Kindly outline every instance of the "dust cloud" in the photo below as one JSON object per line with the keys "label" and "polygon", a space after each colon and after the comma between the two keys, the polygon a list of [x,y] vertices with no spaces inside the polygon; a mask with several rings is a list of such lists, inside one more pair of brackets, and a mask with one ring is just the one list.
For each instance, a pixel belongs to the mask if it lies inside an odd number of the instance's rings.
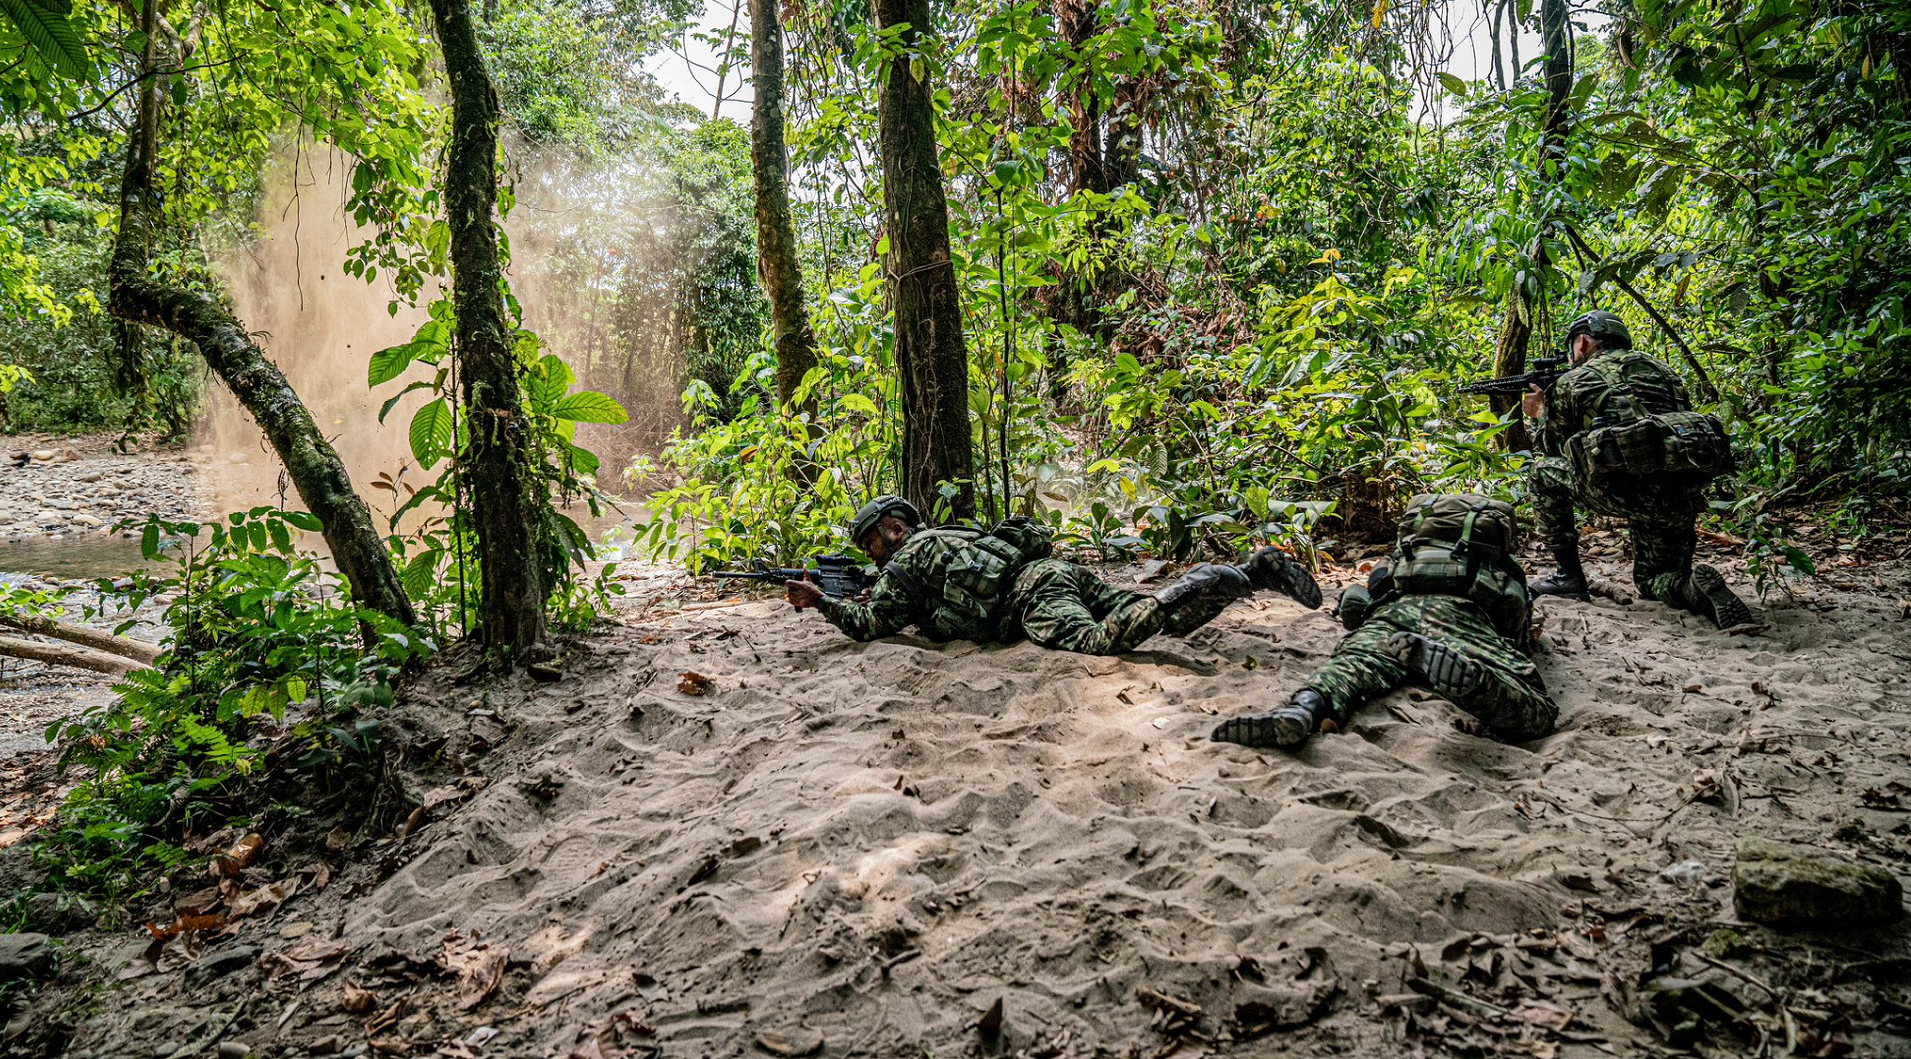
{"label": "dust cloud", "polygon": [[[396,294],[384,275],[369,284],[341,270],[348,250],[367,236],[346,210],[352,162],[338,153],[301,144],[283,149],[268,172],[255,235],[219,264],[240,320],[255,333],[339,452],[357,489],[381,526],[402,499],[372,484],[382,474],[417,487],[436,476],[414,465],[406,432],[413,412],[432,398],[427,391],[406,394],[380,424],[379,407],[412,380],[430,378],[422,365],[372,391],[367,384],[367,362],[375,351],[408,341],[427,318],[422,306],[440,293],[435,288],[393,316],[388,307]],[[632,415],[622,427],[583,426],[577,440],[603,458],[599,487],[617,493],[620,471],[636,453],[657,453],[670,430],[684,421],[677,400],[686,379],[682,350],[691,330],[672,288],[678,265],[653,266],[645,251],[658,242],[645,222],[641,172],[544,159],[512,169],[518,204],[505,225],[512,257],[508,273],[528,327],[575,371],[582,385],[617,397]],[[210,491],[219,511],[264,505],[300,504],[270,445],[230,393],[216,383],[208,387],[197,438],[203,455],[211,460]]]}

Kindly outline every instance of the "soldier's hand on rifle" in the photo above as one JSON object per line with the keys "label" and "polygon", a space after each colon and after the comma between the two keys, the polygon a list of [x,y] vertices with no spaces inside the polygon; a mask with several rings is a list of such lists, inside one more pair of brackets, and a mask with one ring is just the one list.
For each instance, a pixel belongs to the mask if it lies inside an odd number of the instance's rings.
{"label": "soldier's hand on rifle", "polygon": [[1537,419],[1542,416],[1546,407],[1546,396],[1538,385],[1530,385],[1526,393],[1522,395],[1522,410],[1525,417]]}
{"label": "soldier's hand on rifle", "polygon": [[824,598],[824,594],[820,587],[810,581],[790,580],[785,582],[787,601],[798,610],[813,608],[820,605]]}

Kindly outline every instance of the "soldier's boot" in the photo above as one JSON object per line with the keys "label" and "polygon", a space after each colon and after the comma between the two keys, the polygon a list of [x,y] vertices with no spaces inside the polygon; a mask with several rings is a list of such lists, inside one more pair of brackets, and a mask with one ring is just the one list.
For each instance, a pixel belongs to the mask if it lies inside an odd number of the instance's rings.
{"label": "soldier's boot", "polygon": [[1590,599],[1576,540],[1570,544],[1555,544],[1552,550],[1557,566],[1555,573],[1531,582],[1528,587],[1531,595],[1555,595],[1586,602]]}
{"label": "soldier's boot", "polygon": [[1402,631],[1394,633],[1388,640],[1384,649],[1387,654],[1404,666],[1425,679],[1430,688],[1456,704],[1464,706],[1476,699],[1490,679],[1484,666],[1445,644],[1420,634]]}
{"label": "soldier's boot", "polygon": [[1317,727],[1325,731],[1339,730],[1330,717],[1330,710],[1324,697],[1312,689],[1304,688],[1294,694],[1289,703],[1273,711],[1236,716],[1223,722],[1214,729],[1211,736],[1212,741],[1229,742],[1256,748],[1276,747],[1293,748],[1305,742]]}
{"label": "soldier's boot", "polygon": [[1252,596],[1253,587],[1241,569],[1235,566],[1199,563],[1177,580],[1154,594],[1162,614],[1162,630],[1173,635],[1185,635],[1212,620],[1231,602]]}
{"label": "soldier's boot", "polygon": [[1318,609],[1322,603],[1322,593],[1316,580],[1305,566],[1273,547],[1263,547],[1253,552],[1241,568],[1255,589],[1279,591],[1310,609]]}
{"label": "soldier's boot", "polygon": [[1749,607],[1732,592],[1719,571],[1709,565],[1696,564],[1688,576],[1677,581],[1671,587],[1671,599],[1665,601],[1708,618],[1719,628],[1723,629],[1753,623],[1753,617]]}

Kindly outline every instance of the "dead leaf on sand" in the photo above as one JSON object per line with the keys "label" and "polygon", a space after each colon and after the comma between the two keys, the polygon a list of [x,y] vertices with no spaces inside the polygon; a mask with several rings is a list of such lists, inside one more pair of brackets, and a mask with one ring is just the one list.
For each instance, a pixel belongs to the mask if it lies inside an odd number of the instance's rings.
{"label": "dead leaf on sand", "polygon": [[455,929],[444,936],[441,962],[447,973],[457,975],[456,989],[460,1010],[469,1011],[479,1006],[495,992],[501,983],[509,955],[509,949],[472,936],[468,938]]}
{"label": "dead leaf on sand", "polygon": [[256,857],[263,844],[263,837],[255,832],[247,835],[224,852],[214,857],[209,866],[209,871],[216,877],[232,877],[237,875],[247,867]]}
{"label": "dead leaf on sand", "polygon": [[371,1010],[376,1005],[376,997],[371,991],[358,987],[355,983],[347,981],[344,986],[341,1006],[347,1013],[361,1014]]}
{"label": "dead leaf on sand", "polygon": [[325,845],[328,851],[336,853],[344,851],[350,844],[353,835],[341,826],[332,829],[326,836]]}
{"label": "dead leaf on sand", "polygon": [[710,678],[694,671],[682,671],[680,675],[678,689],[683,694],[696,696],[706,694],[712,686],[713,682]]}

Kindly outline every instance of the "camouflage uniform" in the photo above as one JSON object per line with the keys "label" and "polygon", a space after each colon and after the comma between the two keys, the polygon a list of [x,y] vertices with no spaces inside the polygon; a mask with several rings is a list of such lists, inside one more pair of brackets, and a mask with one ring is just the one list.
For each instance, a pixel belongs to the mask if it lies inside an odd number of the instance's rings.
{"label": "camouflage uniform", "polygon": [[1536,666],[1524,652],[1494,629],[1482,611],[1468,600],[1446,595],[1404,595],[1376,606],[1360,627],[1344,638],[1327,664],[1310,676],[1303,685],[1324,697],[1332,716],[1318,718],[1345,727],[1353,711],[1375,698],[1420,678],[1385,648],[1396,633],[1416,633],[1438,642],[1480,666],[1484,672],[1479,692],[1455,703],[1481,720],[1496,736],[1520,742],[1552,733],[1558,709],[1548,695]]}
{"label": "camouflage uniform", "polygon": [[948,531],[920,531],[910,537],[884,567],[866,603],[826,598],[820,609],[827,619],[858,642],[893,635],[915,624],[930,639],[1010,643],[1025,638],[1041,646],[1087,654],[1117,654],[1133,650],[1159,630],[1181,635],[1205,624],[1224,610],[1227,601],[1201,599],[1169,614],[1154,597],[1108,585],[1082,566],[1053,558],[1038,560],[1019,570],[990,624],[957,628],[936,623],[927,601],[941,598],[949,563],[961,539]]}
{"label": "camouflage uniform", "polygon": [[1696,545],[1696,519],[1705,506],[1704,487],[1640,482],[1621,492],[1601,490],[1581,478],[1565,454],[1567,442],[1576,434],[1591,429],[1611,387],[1591,366],[1596,365],[1618,378],[1623,367],[1651,374],[1662,390],[1642,401],[1644,412],[1655,413],[1690,410],[1691,403],[1682,382],[1669,368],[1644,354],[1625,349],[1611,349],[1568,372],[1556,382],[1535,431],[1543,456],[1529,464],[1528,483],[1534,499],[1540,536],[1556,551],[1577,551],[1579,537],[1574,508],[1580,505],[1597,514],[1627,518],[1634,551],[1634,581],[1643,596],[1671,602],[1675,586],[1691,572]]}

